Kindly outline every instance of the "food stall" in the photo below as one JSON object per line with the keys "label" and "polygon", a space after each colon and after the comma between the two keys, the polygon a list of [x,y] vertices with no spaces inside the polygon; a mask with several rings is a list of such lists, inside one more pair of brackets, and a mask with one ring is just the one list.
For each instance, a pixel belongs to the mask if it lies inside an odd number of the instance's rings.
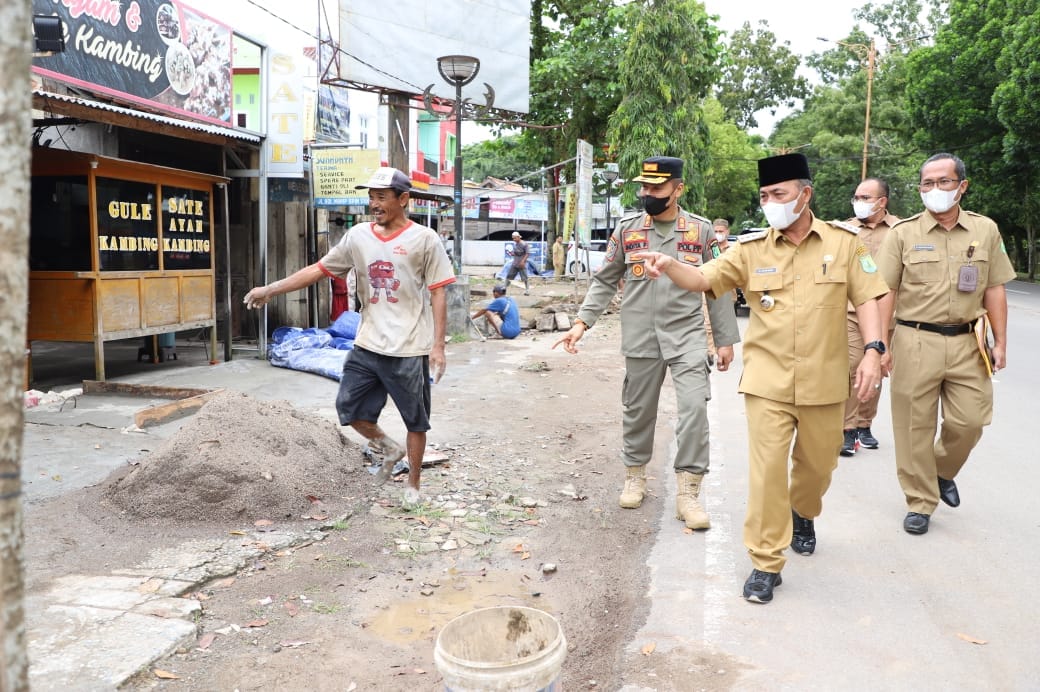
{"label": "food stall", "polygon": [[226,178],[85,153],[38,148],[33,151],[28,333],[28,340],[94,343],[96,379],[105,380],[104,342],[209,327],[210,353],[216,354],[215,264],[213,203],[215,185],[226,183]]}

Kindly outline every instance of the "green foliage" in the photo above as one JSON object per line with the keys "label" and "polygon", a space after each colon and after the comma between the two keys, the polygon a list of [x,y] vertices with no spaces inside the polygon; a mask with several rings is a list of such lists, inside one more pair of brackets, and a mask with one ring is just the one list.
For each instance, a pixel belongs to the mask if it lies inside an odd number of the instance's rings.
{"label": "green foliage", "polygon": [[[716,99],[708,99],[704,105],[704,114],[710,135],[710,162],[705,174],[705,205],[702,213],[710,218],[726,218],[734,229],[758,224],[758,207],[757,160],[767,155],[758,139],[754,139],[732,122],[726,119],[722,106]],[[703,210],[693,209],[699,213]]]}
{"label": "green foliage", "polygon": [[1020,267],[1027,266],[1031,277],[1035,274],[1033,256],[1038,210],[1037,178],[1031,162],[1040,150],[1040,134],[1036,129],[1037,99],[1040,95],[1037,79],[1038,18],[1035,3],[1024,0],[951,0],[949,23],[938,32],[934,46],[910,56],[907,93],[910,116],[917,127],[916,140],[926,151],[949,151],[964,158],[971,184],[964,206],[994,218],[1011,241],[1007,243],[1012,258]]}
{"label": "green foliage", "polygon": [[[617,160],[623,177],[631,177],[631,172],[639,170],[642,159],[655,154],[682,157],[686,164],[686,191],[681,204],[688,209],[702,209],[704,202],[704,177],[709,165],[709,131],[701,109],[701,103],[720,76],[719,61],[721,53],[718,30],[710,21],[702,4],[696,0],[643,0],[627,5],[638,8],[618,70],[622,95],[621,103],[610,117],[607,135],[612,151],[617,153]],[[633,202],[635,191],[631,185],[622,197],[626,204]]]}
{"label": "green foliage", "polygon": [[489,176],[512,180],[524,177],[522,184],[533,189],[542,189],[542,176],[529,174],[539,170],[542,165],[535,156],[535,151],[531,146],[526,146],[520,135],[511,135],[481,142],[463,147],[463,158],[465,162],[465,174],[468,179],[479,182],[484,180]]}
{"label": "green foliage", "polygon": [[796,73],[800,63],[799,57],[790,52],[789,41],[779,45],[765,20],[760,20],[758,28],[752,30],[751,22],[745,22],[741,28],[731,33],[724,57],[721,79],[716,90],[716,95],[724,110],[726,116],[742,129],[754,128],[758,124],[754,114],[762,109],[770,109],[774,114],[779,106],[793,107],[798,99],[804,99],[810,92],[808,81]]}

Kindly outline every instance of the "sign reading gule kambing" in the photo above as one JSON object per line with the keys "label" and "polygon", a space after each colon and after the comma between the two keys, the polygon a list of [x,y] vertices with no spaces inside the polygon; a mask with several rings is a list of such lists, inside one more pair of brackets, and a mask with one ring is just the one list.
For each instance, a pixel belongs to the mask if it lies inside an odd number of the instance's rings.
{"label": "sign reading gule kambing", "polygon": [[32,70],[38,75],[78,87],[157,107],[168,112],[220,124],[229,124],[232,118],[231,82],[232,30],[227,26],[176,0],[32,0],[33,14],[56,15],[62,19],[67,51],[48,57],[34,57]]}

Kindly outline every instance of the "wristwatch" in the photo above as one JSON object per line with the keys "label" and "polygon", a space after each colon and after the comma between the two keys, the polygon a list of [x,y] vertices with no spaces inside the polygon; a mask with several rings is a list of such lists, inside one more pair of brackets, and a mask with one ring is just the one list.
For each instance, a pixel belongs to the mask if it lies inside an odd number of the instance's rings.
{"label": "wristwatch", "polygon": [[884,343],[880,340],[876,340],[865,344],[864,347],[864,352],[871,349],[876,350],[879,354],[884,355],[887,350]]}

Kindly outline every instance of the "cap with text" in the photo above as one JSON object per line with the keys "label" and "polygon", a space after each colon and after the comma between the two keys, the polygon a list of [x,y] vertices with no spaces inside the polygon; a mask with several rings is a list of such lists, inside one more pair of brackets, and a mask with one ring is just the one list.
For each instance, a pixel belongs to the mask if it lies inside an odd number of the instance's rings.
{"label": "cap with text", "polygon": [[659,184],[671,179],[683,180],[683,160],[675,157],[661,156],[655,156],[644,159],[640,175],[632,178],[633,182],[653,184]]}
{"label": "cap with text", "polygon": [[381,167],[373,174],[366,184],[357,185],[357,189],[392,189],[398,192],[410,192],[412,188],[411,182],[408,176],[396,168],[388,167]]}
{"label": "cap with text", "polygon": [[799,153],[789,153],[758,160],[759,187],[763,187],[786,181],[795,180],[811,179],[811,174],[806,156]]}

